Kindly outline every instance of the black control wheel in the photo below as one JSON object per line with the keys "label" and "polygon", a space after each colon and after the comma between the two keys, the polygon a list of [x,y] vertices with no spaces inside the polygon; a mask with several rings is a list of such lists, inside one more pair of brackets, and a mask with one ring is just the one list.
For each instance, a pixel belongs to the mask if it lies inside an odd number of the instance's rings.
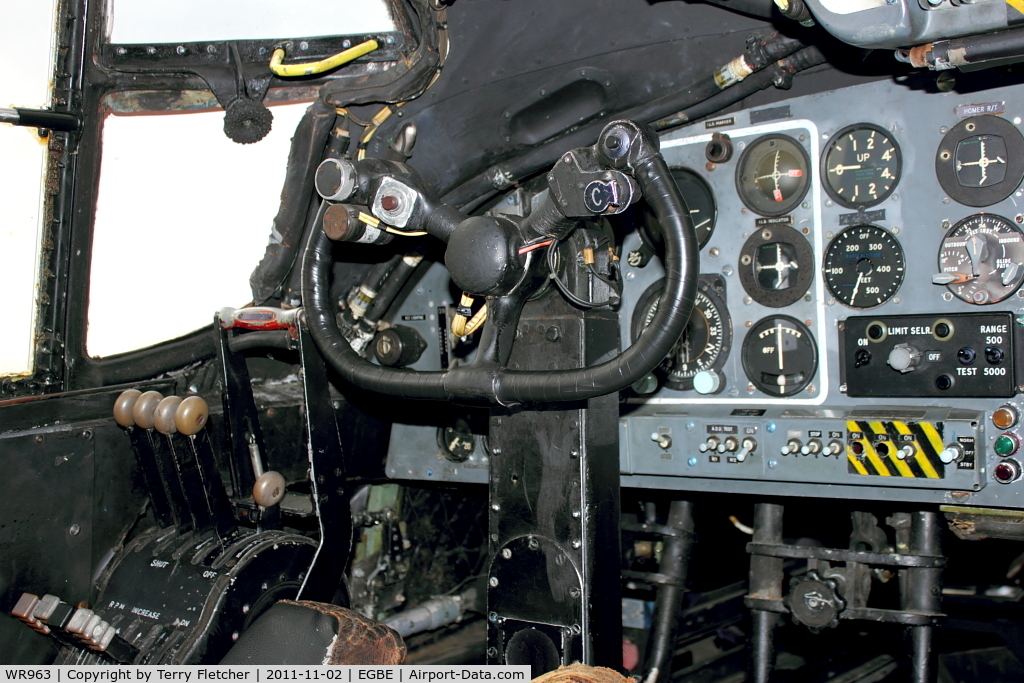
{"label": "black control wheel", "polygon": [[[488,315],[474,362],[441,372],[419,372],[371,364],[353,350],[338,328],[328,290],[328,277],[332,263],[331,242],[321,230],[313,231],[306,246],[302,270],[303,299],[308,329],[322,354],[343,378],[361,388],[404,398],[448,400],[474,404],[579,401],[619,391],[649,374],[671,351],[687,324],[697,292],[699,248],[689,210],[660,152],[658,139],[649,129],[631,121],[621,120],[608,123],[594,146],[566,152],[548,175],[549,197],[526,218],[518,222],[507,217],[468,216],[431,199],[433,193],[405,167],[374,159],[357,162],[348,172],[355,174],[349,196],[329,198],[371,207],[390,206],[391,220],[407,231],[421,230],[447,242],[445,261],[454,283],[466,292],[487,297]],[[549,244],[568,237],[581,219],[620,213],[643,194],[664,232],[666,285],[652,320],[633,345],[612,359],[588,368],[539,372],[511,371],[506,366],[523,305],[548,278],[546,261],[535,254],[542,242]],[[591,201],[596,184],[601,186],[601,203]]]}

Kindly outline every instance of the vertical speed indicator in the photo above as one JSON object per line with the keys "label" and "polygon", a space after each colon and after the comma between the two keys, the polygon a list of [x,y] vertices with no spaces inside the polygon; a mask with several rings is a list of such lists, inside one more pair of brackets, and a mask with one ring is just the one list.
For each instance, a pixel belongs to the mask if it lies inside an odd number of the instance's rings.
{"label": "vertical speed indicator", "polygon": [[895,295],[903,281],[905,272],[905,258],[901,246],[889,232],[877,226],[863,225],[848,228],[839,233],[833,240],[826,251],[823,264],[824,279],[829,290],[838,301],[851,308],[866,309],[882,305]]}

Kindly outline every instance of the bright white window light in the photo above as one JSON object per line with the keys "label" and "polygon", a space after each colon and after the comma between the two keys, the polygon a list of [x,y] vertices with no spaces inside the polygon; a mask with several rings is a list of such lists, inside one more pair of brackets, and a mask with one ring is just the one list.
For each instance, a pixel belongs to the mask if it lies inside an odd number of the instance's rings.
{"label": "bright white window light", "polygon": [[252,300],[248,278],[264,253],[279,204],[292,134],[309,103],[271,106],[274,118],[271,134],[251,146],[234,143],[223,134],[223,111],[147,115],[109,116],[104,123],[101,168],[93,241],[88,318],[87,353],[98,358],[142,348],[185,335],[211,323],[215,312],[225,306],[240,307]]}
{"label": "bright white window light", "polygon": [[235,40],[276,39],[389,32],[395,29],[385,0],[179,0],[173,2],[154,2],[150,0],[107,0],[109,42],[116,44],[151,44]]}
{"label": "bright white window light", "polygon": [[[36,129],[0,123],[0,254],[3,258],[3,266],[0,270],[0,290],[5,293],[3,334],[0,338],[0,376],[30,375],[33,367],[34,335],[37,307],[46,153],[46,142],[38,137]],[[56,3],[52,0],[33,0],[33,2],[5,2],[0,29],[0,41],[8,55],[17,55],[16,65],[6,69],[0,81],[0,107],[42,108],[49,105]]]}

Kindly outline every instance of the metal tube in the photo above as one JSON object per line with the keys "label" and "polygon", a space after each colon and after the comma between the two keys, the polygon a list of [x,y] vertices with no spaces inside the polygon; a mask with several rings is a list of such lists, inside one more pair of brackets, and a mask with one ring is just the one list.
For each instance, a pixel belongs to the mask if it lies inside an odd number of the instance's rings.
{"label": "metal tube", "polygon": [[[941,612],[941,569],[925,568],[909,568],[904,570],[901,592],[902,608],[906,611],[918,613],[935,614]],[[909,554],[929,556],[941,556],[941,536],[942,530],[938,513],[929,511],[919,511],[912,514],[909,538]],[[912,656],[911,683],[930,683],[935,672],[932,660],[931,644],[933,627],[929,626],[913,626],[911,630]]]}
{"label": "metal tube", "polygon": [[693,504],[688,501],[671,501],[667,526],[686,532],[681,536],[667,536],[664,541],[660,573],[674,581],[670,584],[663,584],[658,586],[651,633],[646,660],[646,668],[649,673],[645,680],[652,683],[659,678],[666,681],[671,679],[671,664],[674,651],[676,631],[684,592],[683,584],[687,575],[693,541]]}
{"label": "metal tube", "polygon": [[[768,683],[774,664],[774,629],[778,620],[778,615],[772,612],[752,609],[752,622],[753,626],[751,667],[753,683]],[[753,597],[775,599],[782,599],[783,559],[754,555],[751,559],[749,583],[749,594]],[[763,503],[755,505],[753,542],[776,545],[782,543],[783,506],[774,504]]]}

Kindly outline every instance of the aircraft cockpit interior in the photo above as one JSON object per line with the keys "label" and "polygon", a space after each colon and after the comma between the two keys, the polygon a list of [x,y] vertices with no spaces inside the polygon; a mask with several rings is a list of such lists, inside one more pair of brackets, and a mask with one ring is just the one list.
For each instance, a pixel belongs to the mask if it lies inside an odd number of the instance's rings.
{"label": "aircraft cockpit interior", "polygon": [[608,669],[628,683],[1004,683],[1024,677],[1024,0],[179,0],[41,0],[5,6],[0,35],[10,55],[0,85],[0,279],[11,303],[0,340],[0,465],[7,481],[0,512],[0,664],[528,664],[535,677],[575,663]]}

